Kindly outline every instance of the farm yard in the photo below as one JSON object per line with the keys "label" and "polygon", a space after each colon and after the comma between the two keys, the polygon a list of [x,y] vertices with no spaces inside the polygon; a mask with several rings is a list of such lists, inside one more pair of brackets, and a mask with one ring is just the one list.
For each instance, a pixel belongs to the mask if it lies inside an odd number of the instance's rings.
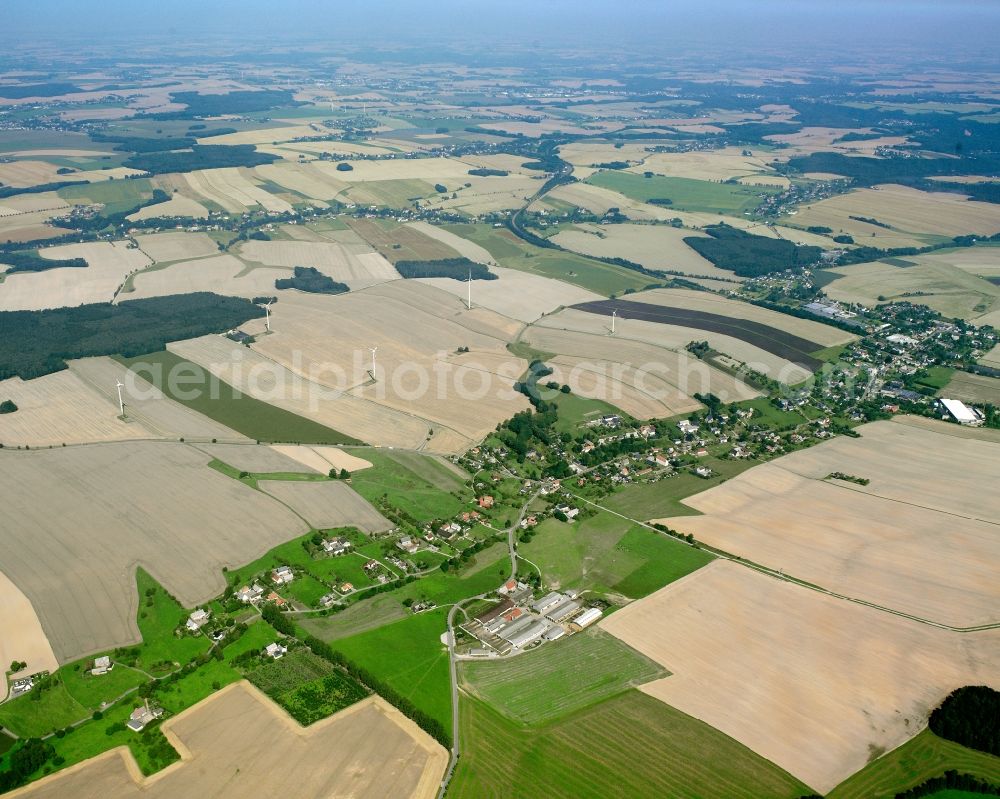
{"label": "farm yard", "polygon": [[[947,625],[965,627],[996,623],[1000,589],[992,566],[1000,544],[991,530],[1000,519],[1000,506],[994,493],[981,489],[999,479],[997,444],[973,439],[944,438],[939,432],[884,422],[860,427],[861,439],[839,438],[752,469],[721,485],[684,501],[703,515],[664,520],[668,524],[713,546],[836,592]],[[825,477],[838,471],[871,480],[867,486]],[[946,484],[938,478],[943,472],[950,475]]]}
{"label": "farm yard", "polygon": [[822,793],[829,791],[881,753],[893,749],[921,731],[929,710],[954,688],[968,684],[999,684],[992,666],[1000,652],[1000,635],[994,630],[965,635],[942,630],[818,593],[726,561],[718,561],[603,620],[601,627],[673,672],[670,677],[643,685],[640,690],[715,727]]}
{"label": "farm yard", "polygon": [[161,726],[170,743],[182,753],[180,764],[153,779],[143,778],[131,754],[121,747],[11,794],[36,799],[71,795],[83,799],[210,795],[226,799],[237,799],[251,792],[277,793],[294,781],[297,798],[320,799],[348,791],[360,799],[373,799],[390,795],[418,799],[433,799],[447,762],[447,751],[393,707],[375,696],[303,729],[264,694],[243,681],[230,685]]}
{"label": "farm yard", "polygon": [[[164,442],[131,442],[27,452],[0,452],[0,478],[9,492],[5,512],[20,524],[2,529],[6,574],[31,601],[60,662],[137,641],[135,567],[141,563],[189,608],[223,591],[222,568],[249,560],[307,529],[304,522],[276,501],[206,467],[210,457],[184,444]],[[57,494],[48,490],[54,481],[61,487]],[[44,561],[48,568],[39,571],[37,564]]]}

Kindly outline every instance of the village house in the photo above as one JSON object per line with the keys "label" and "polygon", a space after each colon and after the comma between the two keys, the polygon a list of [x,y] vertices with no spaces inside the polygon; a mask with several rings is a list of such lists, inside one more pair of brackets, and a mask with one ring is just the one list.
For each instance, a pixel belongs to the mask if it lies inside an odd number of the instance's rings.
{"label": "village house", "polygon": [[348,552],[351,548],[351,544],[348,540],[341,538],[336,538],[332,539],[327,539],[323,541],[322,545],[325,552],[334,556],[342,555]]}
{"label": "village house", "polygon": [[241,587],[236,593],[236,598],[241,602],[245,604],[253,603],[260,600],[264,593],[264,588],[258,584],[255,583],[252,587],[246,586]]}
{"label": "village house", "polygon": [[363,564],[363,570],[366,572],[370,572],[378,569],[380,565],[378,561],[372,559]]}
{"label": "village house", "polygon": [[419,548],[418,542],[408,535],[402,537],[397,541],[396,546],[399,549],[410,554],[415,554]]}
{"label": "village house", "polygon": [[340,592],[345,594],[352,592],[354,588],[353,584],[349,582],[345,582],[339,588]]}
{"label": "village house", "polygon": [[209,621],[210,614],[207,610],[197,609],[189,615],[188,619],[185,626],[192,632],[197,632]]}
{"label": "village house", "polygon": [[292,582],[294,578],[294,574],[292,570],[289,566],[280,566],[270,572],[271,581],[277,585],[284,585]]}
{"label": "village house", "polygon": [[91,670],[91,674],[94,676],[101,676],[112,670],[114,666],[109,656],[103,656],[95,659],[93,668]]}
{"label": "village house", "polygon": [[162,708],[151,706],[148,699],[143,705],[133,710],[127,723],[127,728],[135,732],[141,732],[148,724],[162,716],[164,712]]}
{"label": "village house", "polygon": [[283,607],[287,605],[287,601],[279,595],[272,591],[267,595],[266,600],[268,602],[272,602],[278,607]]}
{"label": "village house", "polygon": [[264,651],[266,655],[275,660],[279,659],[287,653],[287,648],[279,643],[275,642],[266,646]]}
{"label": "village house", "polygon": [[494,503],[494,497],[491,495],[485,495],[478,498],[479,507],[485,509],[489,509],[493,507]]}

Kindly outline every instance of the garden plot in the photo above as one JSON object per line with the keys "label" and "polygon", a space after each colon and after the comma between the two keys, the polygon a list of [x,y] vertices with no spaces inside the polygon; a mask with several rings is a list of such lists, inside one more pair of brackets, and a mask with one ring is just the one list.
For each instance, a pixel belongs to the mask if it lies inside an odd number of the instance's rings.
{"label": "garden plot", "polygon": [[295,799],[326,799],[349,796],[353,799],[381,799],[390,795],[402,799],[434,799],[448,761],[447,751],[395,708],[375,695],[306,728],[297,724],[279,706],[244,680],[224,688],[161,726],[164,733],[182,756],[179,763],[149,778],[144,778],[127,748],[120,747],[14,792],[11,796],[44,799],[71,796],[77,799],[173,799],[177,797],[211,796],[217,799],[244,799],[248,795],[281,795],[293,786]]}
{"label": "garden plot", "polygon": [[[995,566],[1000,554],[1000,538],[995,531],[1000,519],[1000,497],[984,488],[1000,482],[1000,445],[988,441],[950,437],[942,432],[880,421],[860,428],[861,439],[838,438],[752,469],[684,502],[705,515],[681,517],[664,522],[708,544],[839,593],[952,627],[969,627],[1000,622],[1000,587]],[[868,485],[825,477],[838,472],[871,481]]]}
{"label": "garden plot", "polygon": [[953,689],[966,684],[988,684],[1000,689],[1000,630],[963,634],[938,629],[782,581],[727,561],[719,560],[606,618],[601,627],[667,668],[673,676],[641,686],[640,690],[712,725],[824,794],[878,755],[905,742],[924,728],[928,713]]}
{"label": "garden plot", "polygon": [[258,482],[260,489],[274,497],[303,517],[315,528],[323,529],[353,526],[370,533],[387,531],[394,525],[380,514],[377,510],[345,483],[338,481],[304,481],[278,480]]}
{"label": "garden plot", "polygon": [[0,287],[0,310],[32,310],[110,301],[129,275],[149,265],[151,260],[139,250],[121,241],[59,245],[38,250],[42,257],[59,260],[81,257],[87,259],[88,267],[62,267],[39,272],[25,272],[8,275]]}
{"label": "garden plot", "polygon": [[304,522],[275,500],[207,467],[209,457],[186,445],[172,442],[126,442],[27,452],[0,451],[0,481],[5,487],[5,517],[9,523],[0,527],[6,575],[29,597],[60,662],[139,641],[135,568],[142,565],[187,608],[206,601],[224,589],[223,568],[243,564],[309,529]]}

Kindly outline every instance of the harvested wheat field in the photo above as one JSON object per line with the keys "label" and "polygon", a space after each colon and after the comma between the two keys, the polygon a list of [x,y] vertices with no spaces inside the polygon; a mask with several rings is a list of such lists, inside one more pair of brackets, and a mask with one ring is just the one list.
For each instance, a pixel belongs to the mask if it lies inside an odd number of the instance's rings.
{"label": "harvested wheat field", "polygon": [[945,388],[938,392],[938,396],[959,399],[965,402],[980,405],[988,403],[1000,406],[1000,378],[960,371],[956,371]]}
{"label": "harvested wheat field", "polygon": [[985,315],[1000,311],[1000,287],[971,273],[939,261],[920,263],[914,260],[912,266],[902,266],[891,263],[877,262],[835,268],[828,271],[840,277],[825,286],[824,290],[830,298],[843,302],[858,303],[871,307],[879,303],[903,300],[927,305],[947,317],[966,319],[974,322]]}
{"label": "harvested wheat field", "polygon": [[343,469],[353,473],[371,467],[373,463],[336,447],[326,446],[283,445],[270,445],[272,449],[306,467],[321,474],[327,474],[332,469],[339,471]]}
{"label": "harvested wheat field", "polygon": [[297,266],[313,267],[337,281],[345,283],[352,288],[362,288],[380,282],[399,279],[399,275],[389,262],[376,252],[356,253],[346,246],[333,242],[289,241],[248,241],[240,247],[239,254],[245,261],[286,268]]}
{"label": "harvested wheat field", "polygon": [[[1000,482],[1000,445],[982,440],[947,437],[937,431],[879,421],[859,428],[862,438],[838,438],[750,470],[684,502],[704,514],[664,521],[708,544],[844,595],[950,626],[969,627],[1000,622],[1000,580],[995,565],[1000,557],[1000,497],[988,488]],[[871,481],[868,485],[824,478],[836,471]]]}
{"label": "harvested wheat field", "polygon": [[77,799],[176,799],[180,797],[212,797],[216,799],[244,799],[249,795],[284,795],[294,786],[294,799],[381,799],[392,796],[401,799],[434,799],[448,761],[447,751],[406,717],[378,696],[373,696],[308,727],[301,727],[267,696],[243,680],[226,687],[162,725],[162,731],[181,755],[181,762],[145,779],[127,748],[121,747],[20,789],[9,796],[42,799],[71,796]]}
{"label": "harvested wheat field", "polygon": [[[643,402],[654,400],[672,410],[667,416],[698,409],[701,405],[692,397],[696,393],[712,393],[727,402],[749,399],[759,396],[759,392],[686,353],[617,335],[611,338],[605,331],[583,332],[538,324],[527,329],[520,340],[540,351],[558,354],[565,365],[571,363],[577,370],[609,375],[608,391],[616,389],[615,375],[620,375],[622,396],[635,392],[637,401],[644,394]],[[592,377],[580,378],[575,390],[587,396],[601,398],[591,385]],[[600,320],[607,318],[594,315],[588,315]]]}
{"label": "harvested wheat field", "polygon": [[[868,189],[859,189],[800,208],[795,220],[796,224],[803,227],[818,225],[830,227],[837,233],[847,233],[863,244],[883,248],[921,246],[931,242],[928,237],[951,237],[968,234],[991,235],[1000,232],[1000,208],[993,204],[966,200],[962,195],[940,192],[933,193],[896,185],[883,185]],[[889,228],[850,218],[852,216],[874,219]]]}
{"label": "harvested wheat field", "polygon": [[[391,446],[413,449],[421,446],[430,433],[426,422],[332,388],[329,384],[336,385],[341,376],[333,372],[323,373],[326,362],[293,364],[295,371],[256,352],[219,336],[206,337],[168,344],[169,350],[201,366],[222,380],[247,394],[376,446]],[[362,371],[369,356],[359,353],[358,370]],[[289,303],[276,304],[273,309]],[[277,336],[276,331],[266,338]]]}
{"label": "harvested wheat field", "polygon": [[246,176],[251,172],[238,168],[237,167],[199,170],[183,174],[189,189],[204,199],[216,203],[229,213],[239,213],[251,208],[261,207],[265,210],[286,213],[291,211],[292,207],[289,203],[261,188]]}
{"label": "harvested wheat field", "polygon": [[171,231],[162,233],[139,235],[135,237],[140,249],[151,259],[158,263],[178,261],[200,258],[219,254],[219,245],[205,233],[195,233],[179,231]]}
{"label": "harvested wheat field", "polygon": [[[498,422],[527,406],[526,398],[511,391],[512,384],[528,365],[506,352],[506,344],[519,332],[521,325],[480,307],[468,312],[458,298],[416,281],[399,280],[337,297],[291,293],[272,308],[272,333],[257,340],[253,350],[332,389],[351,387],[351,395],[424,421],[431,429],[448,428],[471,443],[492,430]],[[377,347],[378,381],[371,382],[371,347]],[[499,368],[492,355],[501,355],[506,365],[501,375],[488,376]],[[469,347],[469,357],[456,358],[458,348]],[[481,376],[487,375],[485,392],[481,390]]]}
{"label": "harvested wheat field", "polygon": [[981,364],[990,367],[1000,369],[1000,344],[998,344],[978,361]]}
{"label": "harvested wheat field", "polygon": [[37,447],[107,441],[118,441],[153,437],[152,433],[140,424],[121,421],[118,417],[117,395],[113,381],[100,388],[89,385],[72,371],[64,370],[27,381],[15,377],[0,382],[0,397],[12,400],[19,409],[13,413],[0,415],[0,442],[7,448],[22,446]]}
{"label": "harvested wheat field", "polygon": [[188,217],[198,219],[206,219],[209,215],[208,209],[197,201],[176,192],[169,200],[144,207],[127,217],[130,222],[163,217]]}
{"label": "harvested wheat field", "polygon": [[304,522],[276,501],[207,467],[210,457],[184,444],[169,442],[127,442],[23,452],[0,451],[0,481],[5,487],[5,525],[0,528],[5,573],[30,599],[60,662],[139,641],[135,569],[139,564],[188,607],[205,601],[225,588],[221,568],[243,564],[308,529]]}
{"label": "harvested wheat field", "polygon": [[705,235],[693,231],[664,226],[622,224],[610,225],[581,224],[557,234],[553,239],[559,246],[588,255],[603,257],[620,257],[640,264],[650,269],[678,271],[700,276],[741,280],[735,277],[731,271],[720,269],[700,255],[682,240],[687,237]]}
{"label": "harvested wheat field", "polygon": [[[331,200],[346,189],[349,184],[327,176],[317,170],[309,163],[298,163],[278,162],[272,164],[257,166],[253,170],[256,175],[263,179],[315,201]],[[286,151],[276,153],[287,157],[292,154]]]}
{"label": "harvested wheat field", "polygon": [[0,701],[6,699],[9,688],[6,671],[8,665],[16,660],[28,663],[23,671],[24,675],[45,671],[54,672],[59,664],[30,601],[4,573],[0,571],[0,605],[3,609],[2,635],[0,635],[0,662],[4,666],[0,683]]}
{"label": "harvested wheat field", "polygon": [[906,136],[885,136],[871,139],[842,142],[838,141],[849,133],[871,134],[872,130],[868,128],[849,129],[828,127],[804,127],[795,133],[770,135],[764,138],[786,147],[774,154],[775,160],[787,160],[793,157],[819,152],[830,152],[874,157],[878,148],[896,148],[906,144],[908,140]]}
{"label": "harvested wheat field", "polygon": [[274,497],[308,520],[312,527],[320,529],[354,526],[367,532],[385,532],[394,525],[344,482],[336,481],[259,481],[260,489]]}
{"label": "harvested wheat field", "polygon": [[322,162],[314,165],[320,172],[331,172],[334,177],[351,184],[361,182],[376,181],[421,180],[433,183],[444,182],[450,186],[452,182],[457,186],[469,181],[468,165],[458,160],[442,157],[381,160],[364,160],[352,162],[353,170],[348,172],[336,171],[336,165],[331,162]]}
{"label": "harvested wheat field", "polygon": [[452,182],[448,187],[453,194],[431,196],[420,204],[424,207],[446,209],[459,211],[470,216],[520,208],[540,187],[541,179],[518,175],[484,177],[466,176],[461,183]]}
{"label": "harvested wheat field", "polygon": [[250,298],[257,296],[273,296],[275,292],[275,280],[291,276],[291,269],[249,265],[233,255],[227,253],[208,257],[172,263],[164,267],[157,266],[135,275],[118,296],[118,300],[127,300],[204,291]]}
{"label": "harvested wheat field", "polygon": [[990,246],[978,246],[953,249],[949,249],[917,256],[909,257],[905,260],[912,261],[920,265],[929,264],[946,264],[971,274],[983,277],[1000,277],[1000,247]]}
{"label": "harvested wheat field", "polygon": [[150,265],[150,259],[139,250],[123,242],[96,242],[62,245],[39,249],[41,257],[58,260],[81,257],[87,260],[88,267],[62,267],[39,272],[28,272],[9,275],[0,286],[0,310],[33,310],[111,301],[116,291],[130,273]]}
{"label": "harvested wheat field", "polygon": [[[528,272],[491,265],[489,270],[498,276],[497,280],[484,281],[478,280],[472,283],[472,300],[474,308],[485,308],[512,319],[530,323],[565,306],[602,299],[599,295],[578,286]],[[463,301],[467,300],[469,286],[464,282],[446,278],[419,278],[418,281],[450,293]]]}
{"label": "harvested wheat field", "polygon": [[34,160],[18,160],[4,163],[0,163],[0,183],[13,188],[22,188],[58,182],[65,182],[79,180],[87,181],[87,177],[78,177],[79,173],[61,175],[57,172],[59,166],[49,162]]}
{"label": "harvested wheat field", "polygon": [[[114,414],[118,414],[118,401],[115,386],[118,381],[123,383],[123,396],[129,428],[134,437],[150,437],[183,438],[190,441],[218,439],[224,441],[248,441],[245,436],[163,395],[161,391],[112,358],[101,356],[68,361],[69,372],[79,378],[104,401]],[[81,424],[79,430],[86,431],[87,425]],[[46,380],[56,375],[51,375],[39,379]]]}
{"label": "harvested wheat field", "polygon": [[938,629],[773,578],[721,559],[606,618],[601,627],[667,668],[673,676],[640,686],[640,690],[716,727],[824,794],[875,757],[903,743],[925,728],[927,715],[951,690],[963,685],[989,684],[1000,689],[1000,630],[963,634]]}
{"label": "harvested wheat field", "polygon": [[[611,316],[569,308],[539,320],[523,334],[522,340],[543,351],[587,357],[591,354],[577,346],[572,353],[559,348],[565,345],[557,343],[565,332],[574,337],[582,335],[594,340],[595,346],[604,348],[601,339],[610,340],[613,345],[625,346],[629,343],[642,343],[648,351],[659,350],[659,355],[654,354],[647,356],[652,362],[665,359],[676,365],[678,357],[688,362],[685,367],[693,374],[700,374],[708,365],[688,354],[683,348],[691,341],[707,341],[717,351],[749,364],[754,368],[788,384],[794,384],[808,377],[809,372],[803,367],[739,338],[698,328],[665,324],[628,317],[628,310],[620,311],[615,323],[616,333],[610,336]],[[733,382],[733,377],[728,377],[721,385]],[[643,296],[636,294],[628,298]]]}
{"label": "harvested wheat field", "polygon": [[752,177],[750,182],[759,177],[763,180],[769,175],[773,176],[774,170],[762,156],[745,155],[746,149],[738,147],[727,147],[718,150],[669,153],[645,153],[645,157],[640,165],[630,167],[627,171],[639,174],[650,171],[660,175],[710,181],[725,181],[733,178]]}
{"label": "harvested wheat field", "polygon": [[258,474],[286,472],[298,472],[307,473],[308,471],[301,468],[301,464],[293,459],[265,444],[203,443],[196,447],[202,451],[238,470]]}

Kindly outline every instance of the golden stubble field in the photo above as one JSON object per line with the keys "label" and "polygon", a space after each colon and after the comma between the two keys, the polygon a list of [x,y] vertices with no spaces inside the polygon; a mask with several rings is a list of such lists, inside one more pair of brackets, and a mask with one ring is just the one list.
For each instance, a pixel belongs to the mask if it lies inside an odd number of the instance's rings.
{"label": "golden stubble field", "polygon": [[357,799],[434,799],[448,761],[447,751],[396,709],[375,695],[308,727],[301,727],[271,700],[244,680],[225,688],[162,725],[163,732],[181,755],[181,761],[148,778],[143,777],[127,748],[121,747],[16,791],[11,796],[38,799],[73,796],[77,799],[117,799],[197,797],[244,799],[249,795],[286,795],[301,799],[329,799],[336,796]]}
{"label": "golden stubble field", "polygon": [[6,699],[9,688],[6,670],[9,664],[16,660],[28,663],[23,672],[24,676],[42,671],[55,671],[59,663],[30,601],[4,573],[0,571],[0,605],[3,609],[3,633],[0,637],[0,661],[4,666],[3,677],[0,677],[0,700]]}
{"label": "golden stubble field", "polygon": [[[1000,557],[1000,496],[990,488],[1000,482],[1000,445],[984,440],[954,437],[941,430],[942,423],[924,428],[878,421],[859,428],[862,438],[838,438],[752,469],[684,502],[705,515],[672,518],[664,522],[710,545],[841,594],[949,626],[969,627],[1000,622],[1000,582],[995,565]],[[868,486],[825,478],[836,471],[870,480]]]}
{"label": "golden stubble field", "polygon": [[183,443],[157,441],[113,443],[26,452],[0,451],[0,482],[5,487],[4,524],[0,524],[0,544],[4,552],[4,572],[31,601],[60,662],[139,641],[135,568],[142,565],[187,607],[206,601],[226,587],[221,568],[245,563],[295,536],[308,532],[305,523],[280,503],[208,467],[209,456]]}
{"label": "golden stubble field", "polygon": [[619,611],[602,622],[603,628],[668,669],[672,676],[640,686],[640,690],[714,726],[824,794],[875,757],[900,745],[926,727],[927,714],[953,689],[968,684],[1000,685],[1000,629],[961,635],[835,598],[763,574],[721,559]]}
{"label": "golden stubble field", "polygon": [[58,260],[81,257],[87,260],[88,267],[66,267],[8,275],[0,287],[0,310],[33,310],[111,301],[117,289],[131,273],[149,266],[152,262],[143,252],[124,241],[59,245],[38,250],[41,257]]}

